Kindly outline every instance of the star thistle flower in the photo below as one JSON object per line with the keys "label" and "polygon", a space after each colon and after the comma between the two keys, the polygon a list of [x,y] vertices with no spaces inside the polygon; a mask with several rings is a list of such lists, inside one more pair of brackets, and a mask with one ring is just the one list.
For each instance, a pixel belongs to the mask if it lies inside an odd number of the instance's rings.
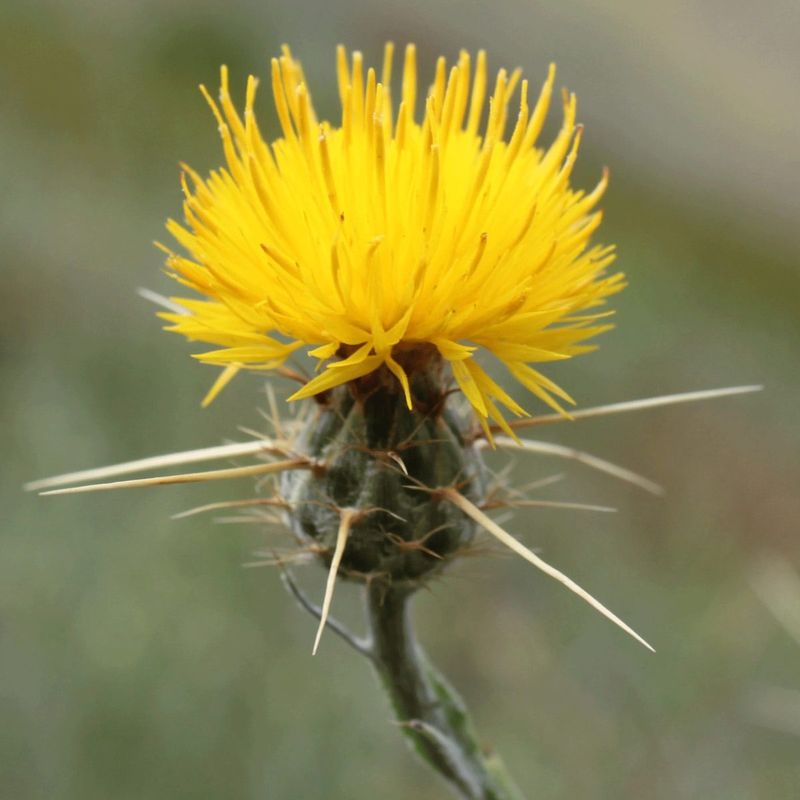
{"label": "star thistle flower", "polygon": [[[486,429],[488,418],[510,433],[499,406],[519,416],[527,413],[475,360],[481,351],[493,355],[528,390],[559,412],[570,395],[530,365],[567,358],[594,349],[587,341],[610,326],[601,322],[604,299],[624,286],[622,274],[604,274],[614,258],[613,247],[589,244],[602,216],[596,209],[607,185],[607,173],[590,193],[572,189],[569,181],[581,139],[574,94],[563,94],[563,125],[548,149],[536,145],[550,105],[555,73],[553,65],[532,108],[519,70],[498,72],[486,114],[487,72],[485,53],[479,52],[473,73],[470,56],[463,50],[449,73],[441,57],[419,121],[415,48],[409,44],[405,53],[399,107],[395,110],[391,89],[393,46],[388,44],[380,81],[372,67],[365,73],[361,53],[338,50],[337,71],[342,113],[339,125],[318,121],[301,67],[287,48],[272,63],[272,94],[283,135],[270,144],[262,136],[254,113],[257,79],[249,76],[243,116],[231,101],[227,68],[222,67],[219,103],[201,86],[218,122],[227,164],[204,179],[188,167],[184,168],[185,226],[170,219],[167,227],[190,257],[168,250],[168,268],[179,281],[208,299],[174,299],[184,313],[163,313],[172,330],[219,348],[197,356],[201,361],[226,367],[207,398],[209,402],[240,368],[267,370],[279,368],[292,353],[303,348],[324,367],[290,399],[306,398],[361,379],[400,381],[409,409],[414,404],[408,376],[443,358]],[[511,103],[518,109],[512,132],[506,137]]]}
{"label": "star thistle flower", "polygon": [[[417,88],[414,47],[406,49],[400,102],[396,110],[391,97],[392,45],[387,45],[380,83],[358,53],[337,52],[342,123],[318,123],[300,66],[287,49],[272,64],[272,89],[283,136],[268,145],[259,131],[254,111],[257,79],[249,77],[243,116],[234,107],[223,67],[219,103],[203,90],[219,123],[227,164],[205,180],[187,167],[184,171],[185,226],[170,220],[168,228],[189,256],[167,250],[169,270],[202,299],[148,297],[169,306],[170,329],[218,348],[197,357],[224,368],[207,397],[208,402],[240,369],[281,370],[289,355],[304,348],[321,368],[292,398],[315,398],[286,421],[270,393],[273,432],[246,441],[157,456],[32,482],[27,488],[58,494],[258,477],[257,495],[204,504],[178,517],[231,508],[266,526],[278,522],[289,528],[298,548],[264,553],[282,568],[287,588],[318,620],[314,653],[327,626],[372,662],[390,697],[403,731],[418,752],[463,799],[519,800],[522,796],[500,762],[473,730],[462,700],[423,656],[409,619],[411,595],[471,548],[481,530],[567,588],[642,644],[653,647],[602,603],[508,532],[488,515],[496,508],[545,507],[597,512],[614,510],[603,506],[529,498],[491,476],[481,456],[485,445],[569,459],[659,495],[655,482],[589,453],[549,442],[518,438],[516,430],[565,419],[560,402],[572,399],[531,365],[570,357],[592,349],[591,338],[606,329],[604,299],[624,287],[622,274],[605,275],[614,250],[589,242],[602,217],[596,207],[607,185],[606,174],[590,193],[571,189],[569,181],[581,138],[574,95],[563,95],[564,121],[549,148],[536,147],[553,91],[552,67],[531,110],[520,71],[498,73],[486,113],[487,71],[483,52],[473,69],[465,51],[448,73],[441,58],[419,122],[415,116]],[[358,639],[330,615],[335,585],[339,578],[362,582],[369,636]],[[520,383],[557,412],[506,422],[499,407],[521,417],[527,413],[475,360],[482,353],[497,359]],[[757,391],[755,385],[622,402],[574,412],[578,419]],[[321,608],[308,601],[286,569],[287,562],[320,560],[329,571]],[[249,456],[257,461],[245,465],[109,481],[105,479]],[[483,427],[481,433],[442,378],[446,363]],[[514,126],[506,125],[512,101],[519,108]],[[527,492],[548,485],[552,478],[528,485]]]}

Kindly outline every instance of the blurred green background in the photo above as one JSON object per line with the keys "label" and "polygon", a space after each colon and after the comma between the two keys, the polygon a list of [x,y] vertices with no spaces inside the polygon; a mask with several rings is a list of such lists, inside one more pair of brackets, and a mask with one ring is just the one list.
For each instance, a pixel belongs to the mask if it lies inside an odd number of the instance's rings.
{"label": "blurred green background", "polygon": [[[518,485],[561,470],[568,476],[546,496],[616,505],[619,514],[599,516],[544,510],[518,515],[509,527],[608,604],[657,646],[653,657],[550,580],[511,558],[467,559],[417,601],[421,639],[471,704],[483,736],[501,751],[528,796],[539,798],[797,798],[800,788],[800,639],[790,636],[800,612],[792,581],[800,562],[799,290],[798,283],[800,8],[795,2],[528,2],[204,2],[12,2],[0,6],[0,400],[3,476],[0,569],[0,796],[17,800],[215,798],[440,798],[446,791],[407,751],[369,667],[330,634],[315,659],[310,656],[314,624],[283,591],[273,569],[242,569],[254,549],[276,539],[256,526],[216,525],[208,518],[171,522],[169,515],[212,498],[244,497],[248,484],[46,499],[21,493],[22,482],[54,473],[237,438],[237,425],[262,426],[263,393],[257,378],[241,378],[207,411],[198,403],[216,372],[191,361],[186,343],[164,333],[136,287],[172,291],[151,241],[161,237],[164,217],[179,214],[178,160],[207,170],[222,160],[214,124],[195,85],[216,84],[218,64],[228,62],[239,85],[287,40],[303,60],[321,113],[334,114],[333,47],[340,40],[377,61],[383,40],[417,41],[425,76],[437,54],[486,47],[493,68],[520,65],[537,84],[551,59],[559,64],[559,82],[576,91],[587,132],[577,181],[588,186],[607,163],[613,171],[602,240],[616,242],[631,286],[616,302],[618,323],[597,354],[559,366],[557,375],[584,406],[661,393],[744,383],[766,383],[763,394],[548,428],[540,437],[581,447],[642,472],[669,489],[661,500],[580,467],[534,456],[516,458],[512,478]],[[359,626],[357,595],[341,590],[335,612]],[[318,597],[323,572],[309,567],[302,581]],[[275,131],[265,94],[260,109],[266,128]]]}

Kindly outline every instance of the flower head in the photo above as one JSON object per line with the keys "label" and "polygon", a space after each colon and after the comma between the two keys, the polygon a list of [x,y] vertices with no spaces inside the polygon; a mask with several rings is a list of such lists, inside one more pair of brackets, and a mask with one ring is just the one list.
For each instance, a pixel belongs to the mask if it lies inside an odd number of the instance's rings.
{"label": "flower head", "polygon": [[[479,52],[474,68],[466,51],[449,71],[441,57],[418,120],[415,49],[406,48],[399,106],[391,99],[392,45],[387,45],[380,81],[373,68],[365,72],[361,54],[338,50],[337,72],[342,115],[339,125],[317,120],[301,67],[287,48],[272,63],[272,93],[283,136],[268,144],[260,132],[254,111],[257,79],[249,77],[243,116],[231,101],[227,70],[222,67],[219,103],[202,88],[219,124],[227,165],[204,179],[187,167],[183,173],[185,225],[170,220],[168,228],[189,256],[168,251],[168,267],[178,280],[207,299],[174,299],[186,313],[165,313],[170,329],[219,348],[196,356],[202,361],[226,367],[213,393],[241,368],[274,369],[303,347],[322,367],[292,398],[309,397],[376,372],[399,382],[410,408],[414,402],[408,375],[432,359],[448,361],[455,380],[485,425],[488,418],[507,428],[499,405],[520,416],[527,412],[475,361],[479,352],[491,353],[533,394],[556,409],[571,397],[530,364],[568,358],[594,348],[586,341],[610,326],[601,322],[604,298],[624,287],[622,274],[605,275],[614,248],[589,244],[602,216],[596,208],[608,182],[606,174],[590,193],[572,189],[569,181],[581,138],[574,95],[563,94],[563,125],[548,148],[536,147],[552,96],[554,67],[531,106],[520,70],[498,72],[486,112],[487,76],[485,53]],[[515,125],[506,125],[512,102],[518,110]]]}

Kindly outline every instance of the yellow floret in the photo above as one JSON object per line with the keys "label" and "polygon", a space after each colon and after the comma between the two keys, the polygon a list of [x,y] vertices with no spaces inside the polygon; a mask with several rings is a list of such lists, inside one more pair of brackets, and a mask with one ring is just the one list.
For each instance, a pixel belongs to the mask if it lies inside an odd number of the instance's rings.
{"label": "yellow floret", "polygon": [[[498,403],[517,416],[526,413],[475,361],[478,353],[490,352],[531,392],[555,409],[571,398],[530,364],[568,358],[594,348],[585,342],[608,327],[598,307],[625,284],[621,274],[605,275],[614,249],[589,243],[602,218],[596,207],[608,183],[606,174],[589,194],[571,189],[569,181],[581,138],[574,95],[563,94],[563,126],[547,150],[535,146],[551,102],[555,70],[551,68],[532,108],[520,72],[498,72],[483,125],[487,79],[485,54],[479,52],[474,68],[466,51],[449,71],[440,57],[420,122],[416,117],[416,59],[413,44],[406,48],[399,107],[395,110],[391,94],[392,45],[387,46],[380,83],[373,68],[365,72],[361,54],[338,50],[337,69],[342,115],[339,125],[317,120],[301,67],[286,47],[272,63],[272,92],[283,136],[268,144],[259,131],[254,110],[257,80],[249,77],[243,117],[231,102],[227,70],[222,67],[219,103],[203,89],[219,124],[227,165],[204,178],[184,168],[184,225],[170,220],[167,227],[189,256],[169,253],[167,265],[176,278],[208,299],[175,299],[188,313],[165,313],[170,329],[219,348],[198,356],[202,361],[226,367],[214,393],[241,368],[274,369],[301,347],[325,367],[292,397],[309,397],[385,366],[403,386],[409,406],[413,401],[400,352],[435,347],[480,418],[504,424]],[[519,88],[517,123],[506,137],[508,109]]]}

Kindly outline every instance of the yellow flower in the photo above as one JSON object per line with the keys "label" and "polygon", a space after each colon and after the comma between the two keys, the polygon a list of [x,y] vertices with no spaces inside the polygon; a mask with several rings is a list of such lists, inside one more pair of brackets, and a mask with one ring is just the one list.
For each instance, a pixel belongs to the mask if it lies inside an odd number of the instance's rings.
{"label": "yellow flower", "polygon": [[[168,250],[168,267],[178,280],[208,299],[174,299],[187,313],[164,313],[171,330],[220,348],[197,356],[201,361],[226,367],[212,395],[241,368],[274,369],[302,347],[324,367],[291,398],[309,397],[380,370],[400,382],[410,408],[413,403],[408,374],[443,358],[485,427],[488,418],[506,428],[498,403],[517,415],[527,414],[475,361],[479,351],[494,355],[524,387],[555,409],[572,398],[530,364],[568,358],[594,348],[585,341],[609,327],[598,322],[605,298],[624,286],[622,274],[605,275],[614,248],[589,244],[602,218],[596,207],[606,187],[606,174],[590,193],[571,189],[569,181],[581,138],[574,95],[563,93],[563,125],[548,149],[536,145],[550,105],[555,70],[552,66],[532,109],[520,70],[498,72],[484,123],[487,76],[485,53],[479,52],[473,71],[466,51],[449,71],[441,57],[418,122],[415,48],[406,48],[399,107],[391,97],[392,45],[388,44],[380,80],[372,68],[365,73],[361,54],[338,50],[337,70],[342,112],[340,125],[317,120],[301,67],[286,47],[272,63],[272,92],[283,136],[268,144],[261,135],[253,108],[258,80],[248,78],[244,114],[240,116],[230,98],[227,69],[222,67],[219,104],[202,88],[219,124],[227,165],[204,180],[187,166],[183,174],[185,226],[170,220],[167,227],[189,257]],[[519,86],[519,109],[513,130],[506,136],[509,105]]]}

